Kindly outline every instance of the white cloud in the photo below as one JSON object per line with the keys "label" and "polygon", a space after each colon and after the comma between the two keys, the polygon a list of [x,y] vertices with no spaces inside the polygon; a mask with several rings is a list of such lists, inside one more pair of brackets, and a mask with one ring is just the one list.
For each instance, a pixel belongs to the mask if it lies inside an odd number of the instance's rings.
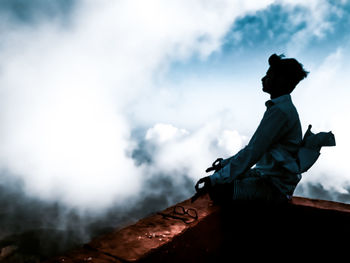
{"label": "white cloud", "polygon": [[184,136],[185,135],[189,132],[184,129],[179,129],[174,126],[170,124],[164,124],[160,123],[158,124],[157,124],[153,127],[149,129],[146,133],[145,139],[148,140],[156,141],[158,143],[165,143],[165,142],[175,138]]}
{"label": "white cloud", "polygon": [[[209,122],[202,126],[191,132],[180,129],[168,124],[157,124],[146,132],[146,140],[154,145],[156,150],[153,154],[154,161],[150,169],[155,169],[155,171],[162,172],[175,177],[181,171],[194,180],[197,180],[201,177],[205,176],[205,169],[210,166],[213,161],[219,157],[226,158],[236,153],[247,142],[247,138],[241,135],[235,130],[230,130],[224,129],[225,124],[220,120]],[[165,137],[167,140],[160,140]]]}
{"label": "white cloud", "polygon": [[[59,26],[53,21],[32,27],[17,26],[6,20],[1,20],[3,31],[0,62],[1,74],[0,78],[1,96],[0,167],[23,180],[28,193],[46,199],[63,201],[67,205],[93,209],[109,206],[113,202],[121,203],[132,195],[138,195],[143,169],[135,166],[127,153],[133,150],[130,135],[131,125],[126,117],[129,112],[129,106],[140,102],[151,92],[158,92],[152,80],[166,71],[169,61],[186,59],[194,55],[204,58],[220,47],[221,40],[236,17],[249,10],[263,7],[271,1],[209,1],[201,0],[164,2],[160,1],[102,1],[82,1],[79,7],[72,14],[72,21],[65,27]],[[175,151],[158,162],[167,166],[170,160],[181,164],[183,153],[202,165],[202,155],[208,154],[208,149],[199,143],[206,141],[206,128],[190,140],[174,147]],[[185,152],[198,146],[195,157]],[[172,134],[167,134],[162,140],[168,138]],[[142,111],[147,113],[148,109],[144,107]]]}

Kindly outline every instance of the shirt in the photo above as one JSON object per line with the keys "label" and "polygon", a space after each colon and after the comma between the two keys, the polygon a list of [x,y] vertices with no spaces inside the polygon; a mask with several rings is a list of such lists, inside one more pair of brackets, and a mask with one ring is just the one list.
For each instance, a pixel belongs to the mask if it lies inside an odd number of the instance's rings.
{"label": "shirt", "polygon": [[297,153],[302,140],[302,131],[298,113],[291,100],[291,96],[287,94],[268,101],[265,104],[267,108],[261,121],[257,129],[248,144],[235,155],[222,161],[223,168],[210,176],[212,185],[230,183],[241,176],[255,165],[256,171],[262,176],[266,177],[274,185],[279,189],[281,193],[287,196],[291,196],[297,184],[301,178],[301,174],[292,172],[285,167],[292,166],[297,166]]}

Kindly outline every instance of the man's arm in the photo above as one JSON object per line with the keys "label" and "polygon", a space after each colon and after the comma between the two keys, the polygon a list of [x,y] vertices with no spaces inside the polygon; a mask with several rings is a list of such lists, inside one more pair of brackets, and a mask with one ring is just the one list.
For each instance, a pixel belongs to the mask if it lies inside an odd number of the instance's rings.
{"label": "man's arm", "polygon": [[235,155],[223,161],[224,166],[222,169],[210,176],[211,185],[229,183],[249,169],[260,160],[264,153],[283,136],[282,131],[283,126],[287,124],[287,116],[276,106],[271,106],[265,113],[256,131],[246,147],[244,148]]}

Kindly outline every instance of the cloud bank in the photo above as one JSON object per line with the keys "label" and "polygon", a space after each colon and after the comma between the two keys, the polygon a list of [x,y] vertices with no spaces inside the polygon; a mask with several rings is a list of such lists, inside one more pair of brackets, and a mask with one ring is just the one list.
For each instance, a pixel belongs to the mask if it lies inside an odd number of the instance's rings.
{"label": "cloud bank", "polygon": [[[136,145],[130,135],[136,124],[127,119],[129,107],[157,92],[158,88],[154,81],[161,78],[172,60],[185,60],[195,55],[203,59],[220,47],[221,40],[236,17],[244,13],[265,6],[269,1],[263,1],[258,5],[249,5],[242,1],[222,1],[218,2],[196,1],[178,1],[172,4],[159,1],[114,1],[81,1],[74,11],[74,16],[68,25],[63,26],[55,20],[48,20],[28,26],[8,20],[4,21],[0,68],[1,104],[1,137],[0,164],[1,170],[21,179],[28,194],[47,200],[59,200],[68,206],[98,209],[109,206],[114,203],[121,203],[140,192],[145,172],[144,166],[136,166],[130,155]],[[194,156],[188,154],[184,160],[177,156],[190,142],[178,146],[171,159],[161,158],[157,161],[160,166],[170,167],[168,162],[195,167],[203,162],[197,160],[189,162]],[[213,158],[204,147],[201,153],[197,152],[197,158],[203,160],[202,155],[207,155],[206,161]],[[152,128],[147,134],[151,140]]]}

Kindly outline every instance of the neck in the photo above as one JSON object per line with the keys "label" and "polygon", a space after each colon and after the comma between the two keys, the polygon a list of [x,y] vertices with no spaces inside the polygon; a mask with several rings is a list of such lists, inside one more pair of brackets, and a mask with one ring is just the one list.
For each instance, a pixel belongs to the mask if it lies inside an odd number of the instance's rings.
{"label": "neck", "polygon": [[274,94],[270,94],[270,99],[274,99],[284,95],[290,94],[288,93],[272,93]]}
{"label": "neck", "polygon": [[270,97],[270,99],[274,99],[279,97],[285,94],[271,94]]}

